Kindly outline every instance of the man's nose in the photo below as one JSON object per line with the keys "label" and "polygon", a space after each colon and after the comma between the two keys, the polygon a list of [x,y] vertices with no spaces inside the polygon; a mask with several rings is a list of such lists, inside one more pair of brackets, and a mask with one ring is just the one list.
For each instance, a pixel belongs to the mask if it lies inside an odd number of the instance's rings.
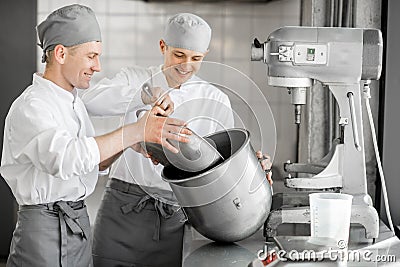
{"label": "man's nose", "polygon": [[99,72],[101,71],[101,67],[100,58],[98,57],[96,57],[95,63],[93,67],[92,66],[93,71]]}
{"label": "man's nose", "polygon": [[193,63],[191,59],[186,59],[182,61],[181,64],[180,64],[183,69],[189,69],[191,67],[192,63]]}

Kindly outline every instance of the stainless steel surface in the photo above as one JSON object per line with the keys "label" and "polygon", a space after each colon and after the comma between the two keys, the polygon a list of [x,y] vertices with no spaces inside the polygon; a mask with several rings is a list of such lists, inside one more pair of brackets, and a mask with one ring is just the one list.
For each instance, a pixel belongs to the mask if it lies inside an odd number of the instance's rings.
{"label": "stainless steel surface", "polygon": [[[229,244],[218,244],[192,231],[191,227],[186,227],[185,232],[183,251],[183,267],[219,266],[220,267],[240,266],[247,267],[252,261],[254,266],[264,266],[259,264],[258,256],[265,248],[265,244],[268,244],[268,250],[272,248],[276,248],[277,244],[273,242],[266,243],[261,231],[258,231],[251,236],[241,241]],[[356,266],[360,267],[385,266],[400,266],[400,241],[397,237],[393,237],[389,229],[381,222],[379,237],[374,244],[365,240],[364,231],[361,227],[351,229],[350,236],[349,250],[352,253],[367,253],[373,259],[377,257],[390,257],[393,262],[375,261],[368,262],[360,258],[360,262],[350,260],[346,262],[331,260],[324,255],[325,260],[319,262],[315,261],[302,260],[295,262],[280,260],[276,260],[267,266],[303,267],[324,266]],[[309,237],[305,236],[282,236],[277,238],[280,244],[278,247],[281,253],[286,252],[285,256],[291,251],[299,253],[311,248],[307,243]],[[322,248],[314,247],[315,250],[321,252]]]}
{"label": "stainless steel surface", "polygon": [[206,136],[215,142],[217,149],[226,160],[211,169],[195,174],[181,171],[173,166],[164,167],[162,174],[165,181],[169,182],[172,189],[194,228],[205,236],[216,241],[229,242],[237,241],[245,238],[257,231],[267,218],[271,205],[271,188],[260,165],[250,142],[249,132],[242,129],[229,129]]}
{"label": "stainless steel surface", "polygon": [[183,171],[190,172],[197,172],[202,171],[210,167],[223,160],[223,158],[213,145],[213,141],[203,138],[191,130],[193,134],[188,136],[189,140],[189,143],[180,142],[173,140],[167,140],[180,151],[178,153],[174,153],[160,145],[155,143],[143,143],[144,147],[147,151],[150,154],[164,166],[173,166]]}
{"label": "stainless steel surface", "polygon": [[296,124],[300,124],[301,122],[301,107],[306,104],[306,92],[307,88],[305,87],[290,87],[288,91],[291,96],[291,104],[295,106],[295,122]]}

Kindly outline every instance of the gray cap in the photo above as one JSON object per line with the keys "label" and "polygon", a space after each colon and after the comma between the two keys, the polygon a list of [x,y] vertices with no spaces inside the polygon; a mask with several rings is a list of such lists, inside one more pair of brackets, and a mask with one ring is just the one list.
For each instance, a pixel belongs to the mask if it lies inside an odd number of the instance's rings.
{"label": "gray cap", "polygon": [[169,18],[166,27],[165,26],[164,39],[165,43],[169,46],[186,49],[203,53],[205,53],[208,49],[211,38],[211,29],[207,22],[198,16],[188,13],[179,13]]}
{"label": "gray cap", "polygon": [[89,7],[81,5],[75,4],[73,5],[66,6],[52,12],[45,20],[36,27],[40,43],[38,44],[43,50],[42,62],[45,62],[46,58],[46,51],[52,51],[56,45],[61,44],[67,47],[94,41],[101,41],[101,35],[100,28],[94,13]]}

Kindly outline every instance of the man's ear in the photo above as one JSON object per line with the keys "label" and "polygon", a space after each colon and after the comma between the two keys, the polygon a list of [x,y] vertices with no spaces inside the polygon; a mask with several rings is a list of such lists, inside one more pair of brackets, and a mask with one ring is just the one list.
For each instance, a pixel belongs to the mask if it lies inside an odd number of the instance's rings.
{"label": "man's ear", "polygon": [[162,38],[159,42],[160,50],[162,54],[164,54],[167,47],[167,46],[164,40]]}
{"label": "man's ear", "polygon": [[60,64],[64,64],[66,56],[66,47],[60,44],[59,44],[55,46],[54,51],[54,59]]}

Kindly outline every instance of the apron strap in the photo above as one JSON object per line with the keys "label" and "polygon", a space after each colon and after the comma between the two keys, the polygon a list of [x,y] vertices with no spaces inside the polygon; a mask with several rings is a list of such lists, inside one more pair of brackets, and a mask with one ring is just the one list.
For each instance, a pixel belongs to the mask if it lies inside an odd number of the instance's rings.
{"label": "apron strap", "polygon": [[80,224],[79,219],[78,221],[79,214],[64,201],[58,201],[53,204],[54,211],[58,211],[59,216],[61,241],[61,266],[67,266],[67,225],[74,235],[81,235],[81,237],[86,239],[90,236]]}
{"label": "apron strap", "polygon": [[139,201],[136,205],[132,203],[128,203],[121,206],[121,211],[125,214],[127,214],[133,211],[137,213],[140,213],[144,208],[148,202],[148,201],[152,201],[154,202],[154,206],[156,213],[155,230],[153,236],[153,240],[158,241],[160,240],[160,234],[161,220],[160,216],[166,219],[167,219],[173,216],[175,212],[176,212],[180,209],[175,210],[172,205],[171,205],[164,203],[158,199],[152,198],[152,197],[148,195],[144,195]]}

